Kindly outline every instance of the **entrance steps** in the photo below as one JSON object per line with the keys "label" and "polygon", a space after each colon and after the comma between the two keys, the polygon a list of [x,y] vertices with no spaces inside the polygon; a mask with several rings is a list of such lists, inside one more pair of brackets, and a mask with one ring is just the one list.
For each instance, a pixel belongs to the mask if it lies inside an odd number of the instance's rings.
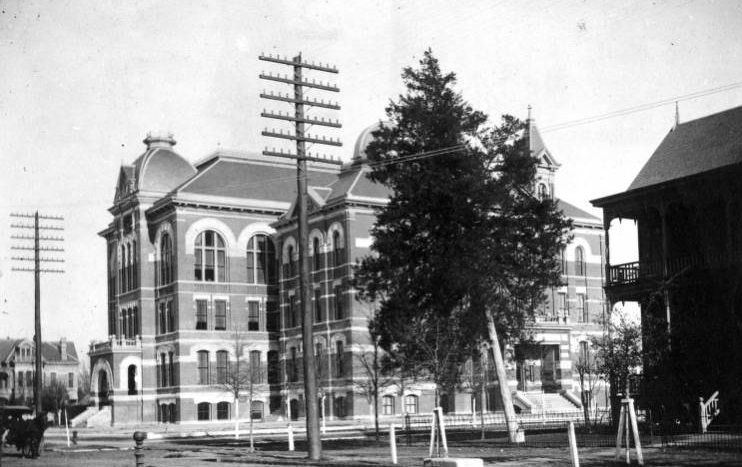
{"label": "entrance steps", "polygon": [[557,393],[527,392],[519,392],[518,394],[529,402],[531,403],[531,413],[549,413],[572,412],[580,408],[580,407],[561,394]]}
{"label": "entrance steps", "polygon": [[106,406],[99,410],[99,411],[88,418],[86,426],[89,427],[107,427],[111,426],[111,410],[110,406]]}
{"label": "entrance steps", "polygon": [[93,406],[86,408],[87,409],[70,420],[70,427],[86,426],[85,424],[89,418],[96,414],[100,410],[96,407]]}

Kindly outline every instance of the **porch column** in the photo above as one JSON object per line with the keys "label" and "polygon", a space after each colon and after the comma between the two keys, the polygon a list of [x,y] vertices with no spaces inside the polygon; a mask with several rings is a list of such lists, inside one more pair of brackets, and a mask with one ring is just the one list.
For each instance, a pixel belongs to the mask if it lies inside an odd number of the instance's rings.
{"label": "porch column", "polygon": [[671,331],[671,320],[670,297],[668,283],[669,275],[668,260],[669,256],[668,254],[669,244],[667,218],[667,208],[664,202],[659,205],[659,211],[661,222],[662,248],[662,277],[663,297],[665,304],[668,339],[668,345],[670,341]]}

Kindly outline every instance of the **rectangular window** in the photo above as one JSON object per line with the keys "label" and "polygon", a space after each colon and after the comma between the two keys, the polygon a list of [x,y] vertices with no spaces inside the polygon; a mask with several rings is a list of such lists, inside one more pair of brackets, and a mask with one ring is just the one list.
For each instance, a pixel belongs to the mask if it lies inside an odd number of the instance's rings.
{"label": "rectangular window", "polygon": [[290,352],[290,357],[291,359],[289,363],[289,381],[294,382],[298,381],[297,360],[297,351],[296,347],[291,347]]}
{"label": "rectangular window", "polygon": [[563,292],[559,292],[561,293],[558,293],[558,310],[559,316],[563,317],[568,316],[567,301],[567,294]]}
{"label": "rectangular window", "polygon": [[200,299],[196,301],[196,330],[207,330],[207,300]]}
{"label": "rectangular window", "polygon": [[395,415],[394,398],[393,396],[384,396],[383,399],[383,412],[382,410],[383,415]]}
{"label": "rectangular window", "polygon": [[161,364],[162,380],[162,386],[165,387],[169,387],[170,385],[170,381],[167,363],[166,360],[166,356],[163,352],[161,355],[161,361],[160,366]]}
{"label": "rectangular window", "polygon": [[51,372],[50,375],[50,384],[53,385],[56,383],[56,376],[57,376],[55,372]]}
{"label": "rectangular window", "polygon": [[224,251],[217,251],[217,282],[226,282],[226,256]]}
{"label": "rectangular window", "polygon": [[250,375],[252,383],[256,384],[260,384],[264,381],[262,380],[261,357],[261,352],[256,350],[250,352]]}
{"label": "rectangular window", "polygon": [[344,347],[342,341],[336,341],[336,377],[340,377],[344,376],[345,371],[344,364]]}
{"label": "rectangular window", "polygon": [[576,310],[578,315],[578,319],[580,322],[587,323],[588,321],[586,302],[585,294],[577,293],[577,299]]}
{"label": "rectangular window", "polygon": [[405,398],[405,412],[407,413],[414,414],[418,413],[418,397],[415,395],[407,395]]}
{"label": "rectangular window", "polygon": [[227,402],[219,402],[217,405],[217,419],[220,420],[229,420],[230,418],[230,404]]}
{"label": "rectangular window", "polygon": [[175,386],[175,377],[174,356],[173,352],[169,352],[168,355],[168,368],[169,386]]}
{"label": "rectangular window", "polygon": [[290,297],[290,327],[295,327],[299,325],[299,308],[298,297],[295,295]]}
{"label": "rectangular window", "polygon": [[335,305],[335,319],[338,320],[344,319],[344,311],[343,302],[344,300],[342,288],[339,286],[334,287],[335,299],[334,297]]}
{"label": "rectangular window", "polygon": [[21,370],[20,372],[19,370],[17,378],[18,384],[19,387],[22,388],[24,387],[24,374]]}
{"label": "rectangular window", "polygon": [[248,301],[248,331],[259,331],[259,315],[260,303],[257,301]]}
{"label": "rectangular window", "polygon": [[72,372],[68,373],[68,388],[73,388],[74,386],[74,373],[70,373]]}
{"label": "rectangular window", "polygon": [[208,250],[204,250],[204,255],[205,259],[204,263],[204,280],[212,282],[215,281],[215,251],[206,249]]}
{"label": "rectangular window", "polygon": [[198,384],[205,385],[209,384],[209,351],[198,351]]}
{"label": "rectangular window", "polygon": [[314,317],[315,323],[322,322],[321,292],[319,288],[314,290]]}
{"label": "rectangular window", "polygon": [[217,365],[216,384],[223,384],[227,382],[227,376],[228,354],[226,351],[217,351]]}
{"label": "rectangular window", "polygon": [[202,402],[197,405],[197,416],[198,420],[203,421],[209,420],[210,418],[210,404],[207,402]]}
{"label": "rectangular window", "polygon": [[175,316],[173,302],[169,300],[166,304],[167,324],[167,328],[168,332],[175,332]]}
{"label": "rectangular window", "polygon": [[267,244],[266,246],[267,237],[262,235],[255,236],[258,255],[257,260],[255,264],[256,268],[257,284],[266,284],[266,258]]}
{"label": "rectangular window", "polygon": [[222,300],[216,300],[214,303],[214,321],[215,319],[214,328],[216,330],[226,330],[227,324],[227,310],[226,312],[227,305],[226,301]]}
{"label": "rectangular window", "polygon": [[195,253],[194,275],[195,281],[203,281],[202,270],[202,258],[203,250],[197,249]]}
{"label": "rectangular window", "polygon": [[278,331],[280,328],[280,315],[278,312],[278,303],[275,301],[267,301],[266,304],[267,330],[268,331]]}
{"label": "rectangular window", "polygon": [[27,371],[25,380],[26,382],[26,387],[31,388],[33,387],[33,372],[31,371]]}
{"label": "rectangular window", "polygon": [[582,342],[579,342],[580,349],[580,353],[579,357],[581,365],[588,365],[589,363],[589,351],[588,342],[584,341],[580,341]]}

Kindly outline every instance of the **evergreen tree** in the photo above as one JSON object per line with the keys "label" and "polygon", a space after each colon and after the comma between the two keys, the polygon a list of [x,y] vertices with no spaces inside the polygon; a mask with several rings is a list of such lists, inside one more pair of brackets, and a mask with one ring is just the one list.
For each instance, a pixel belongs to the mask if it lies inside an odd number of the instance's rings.
{"label": "evergreen tree", "polygon": [[[408,362],[407,367],[423,367],[443,391],[454,387],[466,359],[476,351],[481,340],[489,341],[498,376],[512,440],[516,426],[499,341],[522,336],[527,322],[544,298],[544,288],[560,283],[558,255],[567,242],[570,225],[552,200],[533,197],[537,161],[527,150],[521,121],[506,115],[499,126],[487,127],[487,115],[473,109],[454,88],[456,81],[454,73],[443,73],[431,51],[426,51],[418,69],[405,68],[402,75],[407,91],[385,109],[391,124],[382,125],[365,151],[374,168],[369,178],[390,188],[390,202],[377,213],[377,221],[372,230],[374,254],[363,259],[356,270],[356,285],[364,299],[379,301],[375,326],[381,337],[380,344]],[[428,156],[424,153],[443,149],[450,150]]]}

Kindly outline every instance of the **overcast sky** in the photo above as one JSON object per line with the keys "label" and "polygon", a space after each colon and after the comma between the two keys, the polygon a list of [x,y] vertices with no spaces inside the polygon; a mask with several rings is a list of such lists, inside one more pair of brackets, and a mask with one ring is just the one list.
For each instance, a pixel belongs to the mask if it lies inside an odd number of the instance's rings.
{"label": "overcast sky", "polygon": [[[557,178],[557,196],[590,210],[589,200],[624,190],[674,123],[674,105],[646,105],[680,98],[680,117],[683,122],[742,104],[742,86],[719,92],[704,92],[741,83],[742,2],[676,0],[664,1],[368,1],[68,1],[0,0],[0,226],[0,336],[33,336],[33,275],[10,271],[9,212],[37,210],[65,216],[66,274],[42,277],[42,315],[45,340],[67,336],[86,352],[88,341],[106,336],[105,244],[96,234],[108,224],[119,165],[132,162],[145,149],[141,141],[149,130],[172,130],[180,154],[194,162],[219,148],[257,151],[272,143],[259,136],[264,124],[258,115],[264,107],[289,110],[259,101],[260,89],[279,89],[257,79],[260,70],[285,71],[256,60],[261,52],[291,56],[301,51],[306,59],[337,65],[343,129],[325,135],[342,137],[345,147],[333,153],[347,161],[359,131],[381,118],[387,100],[402,91],[400,73],[403,66],[416,65],[423,51],[430,46],[444,69],[458,73],[459,88],[470,103],[495,119],[506,112],[524,118],[530,103],[547,146],[562,165]],[[645,105],[650,109],[580,125],[561,124]],[[631,259],[631,248],[615,248],[613,263]]]}

